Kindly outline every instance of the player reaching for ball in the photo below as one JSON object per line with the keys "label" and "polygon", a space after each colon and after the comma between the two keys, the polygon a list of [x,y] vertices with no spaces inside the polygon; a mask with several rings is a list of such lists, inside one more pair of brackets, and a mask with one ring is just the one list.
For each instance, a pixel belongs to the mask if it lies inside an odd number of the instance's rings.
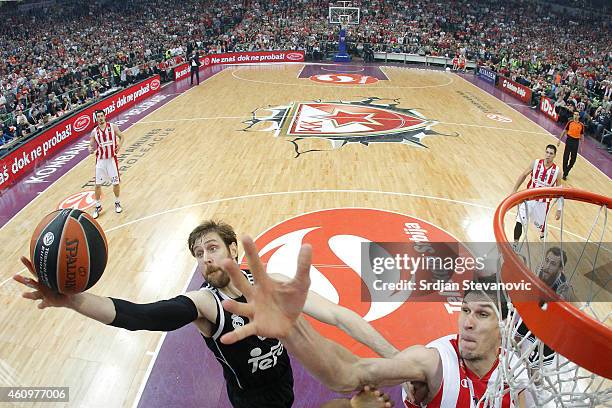
{"label": "player reaching for ball", "polygon": [[[235,286],[222,266],[223,261],[231,261],[237,265],[237,239],[232,227],[222,222],[208,221],[195,228],[188,237],[188,246],[191,253],[196,259],[205,281],[200,290],[189,292],[167,300],[146,304],[138,304],[123,300],[84,293],[69,296],[57,294],[44,286],[36,280],[17,275],[13,279],[35,290],[22,295],[27,299],[40,300],[38,308],[55,307],[65,307],[106,324],[131,330],[172,331],[190,323],[194,323],[209,348],[222,365],[228,395],[233,407],[290,407],[294,400],[292,370],[286,350],[278,339],[254,336],[250,336],[232,345],[221,343],[220,337],[249,322],[247,317],[225,311],[220,303],[229,298],[242,303],[247,301],[240,290]],[[391,357],[398,351],[356,313],[329,301],[313,292],[308,292],[304,312],[318,320],[338,327],[382,356]],[[34,268],[29,260],[22,257],[22,261],[34,275]],[[246,269],[242,275],[253,284],[252,274]],[[283,275],[274,275],[276,281],[287,281]],[[337,404],[346,404],[347,400]]]}

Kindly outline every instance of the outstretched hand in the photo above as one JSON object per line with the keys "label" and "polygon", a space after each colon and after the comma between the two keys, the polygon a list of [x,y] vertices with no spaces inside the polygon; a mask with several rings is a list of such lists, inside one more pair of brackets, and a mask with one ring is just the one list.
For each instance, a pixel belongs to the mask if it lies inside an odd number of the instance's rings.
{"label": "outstretched hand", "polygon": [[[22,297],[36,301],[37,300],[42,300],[38,305],[39,310],[49,307],[68,307],[71,301],[71,297],[66,295],[59,294],[36,280],[18,274],[13,276],[14,280],[34,290],[33,292],[23,292]],[[25,257],[21,257],[20,260],[34,277],[38,277],[30,260]]]}
{"label": "outstretched hand", "polygon": [[241,238],[250,270],[254,278],[255,284],[251,286],[240,270],[238,264],[232,260],[227,260],[222,263],[222,268],[230,275],[232,283],[242,292],[248,303],[240,303],[233,300],[223,300],[223,308],[231,313],[248,317],[250,322],[221,337],[221,342],[225,344],[232,344],[245,338],[254,335],[273,338],[282,338],[287,336],[301,313],[305,303],[310,284],[309,269],[310,271],[312,250],[310,245],[303,245],[298,255],[296,276],[291,280],[286,282],[276,281],[268,276],[254,243],[250,237],[246,236]]}
{"label": "outstretched hand", "polygon": [[351,407],[356,408],[386,408],[394,406],[394,402],[390,400],[390,396],[379,390],[373,385],[366,385],[360,392],[351,398]]}

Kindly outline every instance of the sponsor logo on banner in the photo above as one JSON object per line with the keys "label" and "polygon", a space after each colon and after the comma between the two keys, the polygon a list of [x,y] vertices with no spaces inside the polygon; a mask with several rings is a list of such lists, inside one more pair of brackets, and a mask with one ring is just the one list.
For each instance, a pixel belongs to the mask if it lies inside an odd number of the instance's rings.
{"label": "sponsor logo on banner", "polygon": [[78,209],[83,211],[94,206],[95,204],[95,192],[90,190],[76,193],[68,197],[58,204],[58,209]]}
{"label": "sponsor logo on banner", "polygon": [[175,80],[178,80],[188,75],[190,71],[190,67],[189,63],[185,63],[183,64],[178,66],[174,68]]}
{"label": "sponsor logo on banner", "polygon": [[[291,278],[295,275],[296,261],[301,246],[309,243],[312,247],[312,265],[310,269],[311,290],[332,302],[350,309],[367,321],[399,349],[418,343],[424,344],[437,337],[456,331],[456,316],[452,313],[460,311],[460,301],[419,302],[410,300],[412,292],[402,290],[387,294],[386,301],[369,301],[373,296],[371,287],[367,286],[362,263],[362,243],[393,242],[406,243],[406,248],[429,247],[435,252],[432,242],[456,243],[457,239],[432,223],[411,216],[383,210],[364,208],[337,208],[318,211],[299,215],[284,221],[270,228],[256,238],[255,243],[268,273],[285,275]],[[311,319],[313,326],[323,335],[341,344],[362,356],[374,356],[371,352],[358,345],[354,340],[337,328]],[[399,330],[406,327],[406,316],[410,316],[410,327],[428,327],[428,330]],[[437,322],[431,326],[432,319]]]}
{"label": "sponsor logo on banner", "polygon": [[274,131],[277,137],[283,128],[295,149],[296,157],[309,152],[319,152],[326,149],[317,148],[305,149],[302,144],[318,139],[328,140],[333,150],[349,144],[359,144],[366,146],[377,143],[395,143],[418,147],[427,147],[423,142],[424,137],[433,135],[458,136],[458,132],[450,135],[437,132],[431,129],[438,122],[426,118],[415,109],[399,108],[400,99],[391,100],[374,97],[370,97],[355,101],[325,101],[295,102],[289,105],[268,107],[255,109],[250,120],[243,122],[247,125],[244,131]]}
{"label": "sponsor logo on banner", "polygon": [[358,74],[324,74],[312,75],[309,79],[315,82],[331,84],[356,85],[369,84],[378,82],[377,78],[370,76],[366,76]]}
{"label": "sponsor logo on banner", "polygon": [[483,67],[479,67],[478,70],[478,76],[482,79],[493,84],[495,84],[496,78],[497,78],[497,74],[495,72]]}
{"label": "sponsor logo on banner", "polygon": [[555,110],[554,104],[552,100],[548,98],[543,96],[542,98],[541,96],[540,106],[540,110],[550,119],[556,122],[558,121],[558,115],[556,111]]}
{"label": "sponsor logo on banner", "polygon": [[487,116],[488,118],[499,122],[506,123],[511,123],[512,121],[512,119],[502,115],[489,113]]}
{"label": "sponsor logo on banner", "polygon": [[498,87],[507,93],[516,98],[521,100],[526,103],[529,103],[531,100],[532,92],[529,88],[505,77],[500,77],[500,80],[498,82]]}
{"label": "sponsor logo on banner", "polygon": [[27,173],[32,168],[37,167],[51,155],[60,149],[78,139],[92,129],[95,123],[94,114],[96,110],[103,110],[109,120],[134,105],[148,98],[159,91],[160,77],[157,75],[132,86],[90,106],[78,113],[78,118],[70,117],[60,121],[56,124],[38,135],[6,156],[0,159],[0,190],[4,189]]}
{"label": "sponsor logo on banner", "polygon": [[295,61],[303,61],[304,59],[304,55],[300,53],[294,52],[290,52],[292,53],[288,53],[286,57],[288,60]]}
{"label": "sponsor logo on banner", "polygon": [[80,115],[73,123],[73,127],[76,132],[80,132],[88,127],[91,122],[91,118],[87,115]]}
{"label": "sponsor logo on banner", "polygon": [[[284,62],[304,61],[304,51],[293,51],[289,52],[285,51],[263,51],[259,52],[240,52],[220,54],[213,54],[207,55],[205,61],[205,65],[215,65],[219,64],[223,65],[232,64],[259,63]],[[210,62],[206,62],[208,58]]]}
{"label": "sponsor logo on banner", "polygon": [[208,57],[204,58],[204,65],[206,65],[206,66],[210,64],[210,59],[211,58]]}

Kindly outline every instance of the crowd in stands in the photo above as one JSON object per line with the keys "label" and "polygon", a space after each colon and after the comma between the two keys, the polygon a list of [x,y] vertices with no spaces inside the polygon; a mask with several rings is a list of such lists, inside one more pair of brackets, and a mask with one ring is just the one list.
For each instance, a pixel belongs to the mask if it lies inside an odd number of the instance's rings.
{"label": "crowd in stands", "polygon": [[[311,58],[319,59],[336,49],[337,26],[328,24],[328,0],[150,0],[107,1],[85,2],[70,0],[47,8],[7,14],[0,29],[0,120],[9,114],[12,119],[3,128],[13,128],[16,135],[34,131],[49,122],[105,93],[156,73],[165,77],[170,73],[167,61],[174,55],[187,55],[196,48],[203,53],[283,49],[304,49]],[[352,52],[367,56],[373,51],[415,53],[423,55],[464,56],[532,88],[535,103],[542,94],[552,98],[563,121],[576,109],[587,126],[600,135],[610,127],[612,80],[610,70],[612,62],[610,9],[603,9],[600,0],[555,0],[565,5],[597,8],[571,11],[533,0],[444,0],[433,2],[422,0],[353,0],[352,4],[361,8],[360,25],[348,25],[348,39]]]}

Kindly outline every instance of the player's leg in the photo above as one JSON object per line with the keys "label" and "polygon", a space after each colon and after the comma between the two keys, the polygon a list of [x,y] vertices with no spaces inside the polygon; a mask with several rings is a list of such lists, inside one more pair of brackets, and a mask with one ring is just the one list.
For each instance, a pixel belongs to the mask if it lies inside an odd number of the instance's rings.
{"label": "player's leg", "polygon": [[569,146],[571,138],[568,135],[564,149],[563,156],[562,164],[563,166],[563,175],[562,177],[564,181],[567,178],[569,158],[570,154],[570,150],[571,150]]}
{"label": "player's leg", "polygon": [[577,157],[579,144],[579,140],[574,138],[571,139],[573,139],[571,143],[570,157],[568,165],[568,169],[566,174],[566,178],[567,176],[574,165],[576,161]]}
{"label": "player's leg", "polygon": [[117,159],[109,159],[108,170],[109,174],[113,187],[113,191],[115,198],[115,213],[122,213],[122,207],[120,201],[120,175],[119,175]]}
{"label": "player's leg", "polygon": [[539,229],[540,233],[540,239],[544,239],[545,229],[546,228],[547,216],[550,207],[550,203],[546,202],[537,201],[533,201],[533,207],[532,214],[534,225]]}
{"label": "player's leg", "polygon": [[524,202],[518,205],[518,213],[516,218],[516,222],[514,230],[514,243],[513,248],[517,251],[519,241],[522,234],[523,225],[527,223],[528,217],[527,210],[528,212],[527,203]]}
{"label": "player's leg", "polygon": [[101,193],[102,187],[101,189],[103,183],[106,178],[106,173],[105,169],[103,165],[103,160],[97,160],[96,164],[95,173],[95,198],[96,202],[95,203],[95,207],[92,215],[94,219],[98,218],[102,210],[101,199]]}

